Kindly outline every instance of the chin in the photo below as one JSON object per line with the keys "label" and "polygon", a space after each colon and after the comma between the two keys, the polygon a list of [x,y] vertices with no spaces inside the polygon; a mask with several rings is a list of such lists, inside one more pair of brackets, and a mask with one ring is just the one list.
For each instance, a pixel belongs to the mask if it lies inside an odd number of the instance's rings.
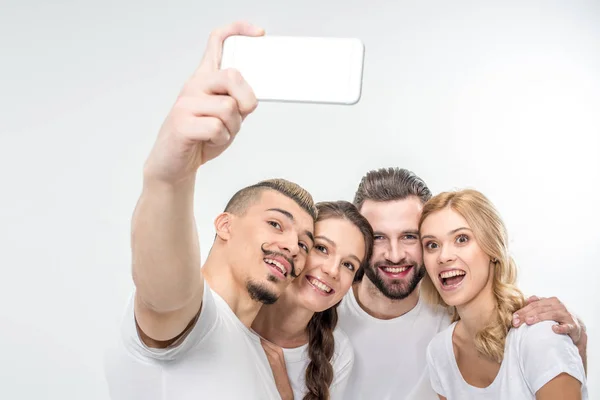
{"label": "chin", "polygon": [[464,292],[454,293],[445,293],[442,291],[439,292],[443,300],[448,306],[459,307],[464,305],[468,303],[473,300],[474,296]]}
{"label": "chin", "polygon": [[326,297],[313,291],[315,290],[309,287],[305,287],[300,294],[300,298],[299,299],[302,304],[304,308],[316,313],[325,311],[331,307],[336,303],[333,295]]}

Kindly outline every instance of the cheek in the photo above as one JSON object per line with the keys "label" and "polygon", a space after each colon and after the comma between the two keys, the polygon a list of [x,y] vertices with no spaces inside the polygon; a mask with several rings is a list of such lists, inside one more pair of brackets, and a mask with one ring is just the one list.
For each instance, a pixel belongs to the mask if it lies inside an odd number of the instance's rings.
{"label": "cheek", "polygon": [[294,265],[296,272],[297,276],[309,269],[310,267],[306,256],[300,256],[294,261]]}
{"label": "cheek", "polygon": [[422,258],[426,268],[428,272],[434,269],[436,264],[436,257],[435,253],[428,253],[427,251],[423,252],[422,250]]}
{"label": "cheek", "polygon": [[472,281],[477,283],[478,286],[482,286],[485,285],[488,279],[491,272],[488,264],[485,259],[478,258],[470,260],[469,267],[471,278]]}
{"label": "cheek", "polygon": [[385,251],[384,246],[376,244],[373,248],[373,251],[372,256],[370,261],[372,262],[383,258],[383,254]]}
{"label": "cheek", "polygon": [[420,264],[423,262],[423,256],[424,258],[422,246],[419,244],[417,245],[411,246],[411,247],[407,249],[409,254],[412,259]]}
{"label": "cheek", "polygon": [[351,287],[354,280],[355,273],[353,271],[347,270],[341,274],[340,279],[340,284],[339,291],[343,292],[345,294]]}

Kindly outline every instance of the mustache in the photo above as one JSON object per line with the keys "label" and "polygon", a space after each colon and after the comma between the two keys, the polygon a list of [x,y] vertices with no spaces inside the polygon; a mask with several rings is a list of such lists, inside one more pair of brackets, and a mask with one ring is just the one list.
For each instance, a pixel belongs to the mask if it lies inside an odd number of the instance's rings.
{"label": "mustache", "polygon": [[293,278],[297,278],[298,276],[296,273],[295,268],[294,261],[289,257],[283,254],[283,253],[271,251],[264,248],[264,247],[266,243],[261,244],[261,249],[265,257],[268,256],[278,256],[283,258],[289,263],[291,267],[291,270],[290,274]]}

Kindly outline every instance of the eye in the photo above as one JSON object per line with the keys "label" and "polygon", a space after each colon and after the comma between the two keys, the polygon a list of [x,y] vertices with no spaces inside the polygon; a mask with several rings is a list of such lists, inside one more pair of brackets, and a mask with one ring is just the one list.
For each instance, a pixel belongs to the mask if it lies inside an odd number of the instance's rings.
{"label": "eye", "polygon": [[382,235],[375,235],[374,238],[374,240],[378,241],[379,240],[383,240],[384,238],[384,236]]}
{"label": "eye", "polygon": [[268,225],[269,224],[275,228],[275,229],[282,230],[282,228],[280,224],[274,221],[268,221]]}
{"label": "eye", "polygon": [[305,244],[301,242],[298,243],[301,248],[306,252],[308,252],[308,246]]}
{"label": "eye", "polygon": [[352,263],[348,262],[344,262],[343,265],[350,270],[353,271],[355,270],[355,266]]}
{"label": "eye", "polygon": [[438,248],[438,247],[437,243],[433,242],[434,241],[429,241],[424,244],[424,247],[429,250],[433,250]]}
{"label": "eye", "polygon": [[314,247],[316,250],[325,254],[329,253],[328,252],[326,247],[322,245],[318,244],[317,243]]}
{"label": "eye", "polygon": [[418,239],[416,235],[410,234],[406,234],[408,235],[403,236],[403,239],[408,240],[414,240]]}
{"label": "eye", "polygon": [[466,235],[462,234],[462,235],[457,236],[456,241],[457,243],[462,244],[467,243],[469,241],[469,237]]}

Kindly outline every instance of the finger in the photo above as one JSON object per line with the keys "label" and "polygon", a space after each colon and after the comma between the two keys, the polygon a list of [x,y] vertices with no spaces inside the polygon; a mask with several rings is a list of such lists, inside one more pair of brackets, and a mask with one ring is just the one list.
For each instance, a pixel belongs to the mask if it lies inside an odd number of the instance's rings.
{"label": "finger", "polygon": [[242,117],[239,111],[236,100],[228,96],[216,95],[214,96],[188,97],[180,98],[177,105],[179,109],[188,111],[193,115],[197,117],[214,117],[220,119],[227,129],[230,135],[235,135],[240,129],[242,121]]}
{"label": "finger", "polygon": [[522,321],[524,321],[525,317],[539,313],[541,309],[545,310],[549,308],[548,307],[556,309],[561,309],[565,306],[555,297],[551,298],[547,298],[539,297],[537,301],[531,301],[528,305],[517,311],[512,316],[516,315]]}
{"label": "finger", "polygon": [[[221,70],[204,77],[192,86],[209,95],[227,95],[236,100],[238,109],[243,119],[254,110],[255,110],[258,104],[256,97],[252,89],[240,73],[240,72],[234,69],[229,69],[225,70]],[[196,93],[190,93],[191,96],[196,96]]]}
{"label": "finger", "polygon": [[209,37],[204,55],[198,69],[201,73],[205,72],[214,71],[218,69],[220,65],[222,54],[223,43],[226,38],[236,35],[251,36],[255,37],[264,35],[264,29],[244,21],[238,21],[212,31]]}
{"label": "finger", "polygon": [[530,316],[526,318],[525,322],[530,325],[543,321],[553,321],[557,322],[561,324],[573,324],[574,322],[570,315],[566,313],[561,312],[551,308],[550,308],[545,311]]}
{"label": "finger", "polygon": [[539,319],[540,315],[549,313],[550,312],[555,311],[552,306],[546,305],[547,306],[541,305],[537,307],[524,314],[520,314],[519,316],[521,320],[528,323],[530,321],[534,319]]}
{"label": "finger", "polygon": [[557,325],[553,325],[553,331],[558,334],[564,334],[569,335],[575,331],[575,329],[574,325],[570,324],[555,324]]}
{"label": "finger", "polygon": [[535,301],[513,313],[513,326],[519,326],[524,323],[527,316],[534,315],[536,311],[540,305],[540,301]]}
{"label": "finger", "polygon": [[534,295],[526,299],[526,305],[528,305],[536,301],[539,301],[540,299],[540,298]]}
{"label": "finger", "polygon": [[227,128],[219,118],[211,117],[199,117],[191,116],[186,118],[181,118],[176,129],[178,133],[182,135],[187,139],[193,142],[207,142],[212,145],[219,146],[226,144],[230,140],[231,136]]}

